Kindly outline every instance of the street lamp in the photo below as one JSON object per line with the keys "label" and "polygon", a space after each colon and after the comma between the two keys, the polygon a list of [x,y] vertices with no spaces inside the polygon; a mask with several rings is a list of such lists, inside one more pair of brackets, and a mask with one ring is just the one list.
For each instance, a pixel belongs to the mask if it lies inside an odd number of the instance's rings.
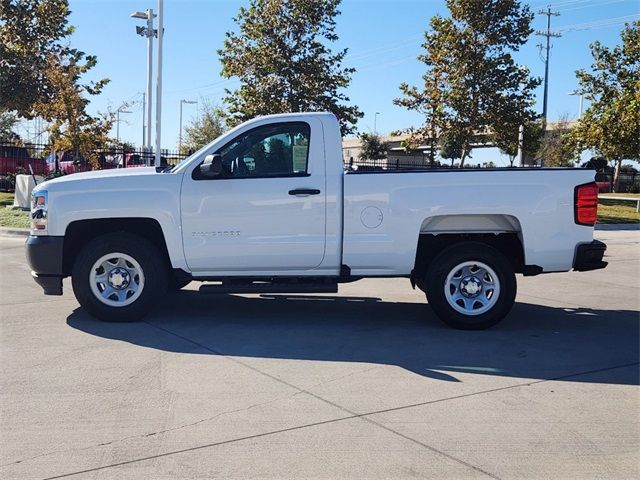
{"label": "street lamp", "polygon": [[183,117],[182,112],[183,104],[197,104],[197,101],[182,99],[180,100],[179,119],[179,138],[178,149],[179,153],[181,151],[182,143],[182,119]]}
{"label": "street lamp", "polygon": [[120,116],[121,113],[128,113],[126,114],[132,113],[132,112],[128,110],[124,110],[124,105],[120,107],[119,107],[116,112],[116,142],[118,146],[120,144],[119,137]]}
{"label": "street lamp", "polygon": [[583,109],[584,93],[577,90],[575,90],[571,92],[570,91],[568,95],[572,96],[579,95],[579,114],[578,119],[582,119],[581,118],[583,114]]}
{"label": "street lamp", "polygon": [[377,134],[377,116],[381,113],[379,112],[375,112],[374,119],[374,134],[378,135]]}
{"label": "street lamp", "polygon": [[146,113],[147,123],[146,134],[143,139],[145,149],[151,150],[151,127],[152,105],[152,72],[153,38],[157,36],[157,31],[153,27],[153,19],[156,16],[151,8],[143,12],[138,10],[130,15],[133,18],[147,20],[147,27],[136,26],[136,33],[147,38],[147,80],[146,103],[147,109]]}
{"label": "street lamp", "polygon": [[161,118],[162,96],[162,66],[163,44],[164,29],[163,24],[164,17],[163,12],[163,0],[157,0],[158,10],[158,43],[157,66],[156,95],[156,137],[155,166],[157,167],[161,165]]}

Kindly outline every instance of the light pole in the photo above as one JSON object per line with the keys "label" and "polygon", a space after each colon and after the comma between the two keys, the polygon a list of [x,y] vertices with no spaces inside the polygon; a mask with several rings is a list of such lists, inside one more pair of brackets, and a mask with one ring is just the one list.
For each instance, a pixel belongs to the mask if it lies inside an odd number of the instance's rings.
{"label": "light pole", "polygon": [[155,162],[154,166],[161,166],[161,117],[162,95],[162,66],[163,44],[164,29],[163,24],[163,0],[158,0],[158,43],[157,66],[156,97],[156,141]]}
{"label": "light pole", "polygon": [[138,10],[130,15],[132,18],[143,19],[147,21],[147,27],[136,26],[136,33],[147,38],[147,78],[146,101],[146,133],[143,132],[143,145],[145,149],[151,150],[151,131],[152,109],[152,89],[153,39],[157,34],[157,30],[154,30],[153,25],[155,15],[151,8],[143,12]]}
{"label": "light pole", "polygon": [[377,116],[381,113],[379,112],[375,112],[374,117],[374,134],[378,135],[377,134]]}
{"label": "light pole", "polygon": [[132,113],[131,111],[125,110],[124,109],[124,105],[120,107],[119,107],[116,112],[116,141],[117,145],[120,145],[119,136],[120,115],[122,113]]}
{"label": "light pole", "polygon": [[146,128],[145,124],[146,106],[146,96],[145,92],[141,92],[142,98],[142,110],[143,114],[142,123],[142,142],[143,150],[146,146]]}
{"label": "light pole", "polygon": [[179,153],[181,151],[182,143],[182,117],[183,119],[182,112],[183,104],[197,104],[197,101],[195,101],[182,99],[180,100],[179,117],[179,138],[178,149]]}
{"label": "light pole", "polygon": [[583,108],[584,94],[581,92],[576,90],[568,93],[571,96],[579,95],[579,114],[578,119],[582,119],[581,118],[583,114]]}

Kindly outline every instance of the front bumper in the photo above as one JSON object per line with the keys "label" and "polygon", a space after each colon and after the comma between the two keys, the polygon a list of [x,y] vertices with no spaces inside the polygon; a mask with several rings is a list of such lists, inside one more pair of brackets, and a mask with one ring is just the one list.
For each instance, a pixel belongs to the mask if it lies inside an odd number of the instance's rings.
{"label": "front bumper", "polygon": [[577,246],[574,260],[573,269],[577,271],[587,271],[605,268],[609,263],[602,260],[607,247],[606,244],[597,240],[594,240],[590,243],[581,244]]}
{"label": "front bumper", "polygon": [[27,237],[26,244],[26,257],[35,281],[43,288],[45,295],[62,295],[62,280],[64,276],[63,265],[63,245],[64,237],[60,236],[32,236]]}

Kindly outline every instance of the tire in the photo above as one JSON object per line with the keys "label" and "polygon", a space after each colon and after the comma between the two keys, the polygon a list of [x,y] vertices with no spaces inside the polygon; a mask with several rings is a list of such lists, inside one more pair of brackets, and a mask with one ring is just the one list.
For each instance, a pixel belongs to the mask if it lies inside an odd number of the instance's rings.
{"label": "tire", "polygon": [[84,309],[93,316],[101,320],[111,322],[129,322],[139,320],[152,310],[153,306],[167,292],[168,278],[167,270],[162,254],[153,244],[141,237],[123,232],[117,232],[98,237],[84,247],[75,260],[72,271],[72,287],[77,300]]}
{"label": "tire", "polygon": [[485,244],[477,242],[464,242],[449,247],[436,256],[431,263],[426,274],[425,283],[428,302],[438,317],[446,324],[456,329],[473,330],[487,329],[499,323],[510,311],[515,301],[517,286],[514,271],[510,262],[496,249]]}

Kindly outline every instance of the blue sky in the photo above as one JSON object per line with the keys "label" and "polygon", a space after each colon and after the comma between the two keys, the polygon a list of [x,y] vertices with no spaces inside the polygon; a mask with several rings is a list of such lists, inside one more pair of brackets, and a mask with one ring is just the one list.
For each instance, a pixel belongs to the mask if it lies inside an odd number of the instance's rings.
{"label": "blue sky", "polygon": [[[378,111],[377,130],[383,133],[420,123],[420,117],[391,103],[399,94],[398,86],[402,81],[418,85],[424,68],[415,58],[430,17],[437,13],[447,15],[445,3],[440,0],[405,1],[375,0],[344,0],[341,6],[342,13],[337,19],[337,32],[341,38],[334,47],[350,49],[345,65],[358,68],[347,93],[366,115],[358,124],[359,131],[374,130],[374,113]],[[179,99],[221,101],[225,87],[233,87],[236,83],[221,78],[217,49],[221,47],[225,31],[237,29],[232,18],[246,1],[200,0],[165,0],[165,45],[163,87],[163,148],[175,148],[178,136]],[[156,7],[155,0],[71,0],[71,23],[77,28],[71,40],[73,46],[98,57],[98,64],[91,74],[92,78],[110,77],[111,81],[100,96],[92,99],[91,110],[116,109],[123,101],[138,102],[146,84],[146,40],[135,33],[135,25],[142,22],[128,17],[133,11]],[[561,38],[553,39],[549,95],[549,119],[566,115],[576,117],[578,113],[578,97],[567,94],[577,87],[574,71],[591,65],[589,44],[596,40],[613,47],[618,41],[623,19],[640,18],[640,0],[557,0],[550,3],[562,15],[552,18],[552,30],[563,32]],[[142,106],[133,104],[120,127],[121,138],[140,145],[142,136]],[[545,70],[536,46],[544,37],[533,36],[516,58],[536,75],[542,76]],[[507,160],[494,150],[475,151],[474,161],[498,160],[501,164]],[[184,105],[185,124],[197,111],[197,105]],[[529,4],[535,12],[546,6],[549,1],[531,0]],[[537,15],[533,25],[537,30],[545,27],[546,17]],[[538,111],[542,108],[542,87],[540,87]]]}

